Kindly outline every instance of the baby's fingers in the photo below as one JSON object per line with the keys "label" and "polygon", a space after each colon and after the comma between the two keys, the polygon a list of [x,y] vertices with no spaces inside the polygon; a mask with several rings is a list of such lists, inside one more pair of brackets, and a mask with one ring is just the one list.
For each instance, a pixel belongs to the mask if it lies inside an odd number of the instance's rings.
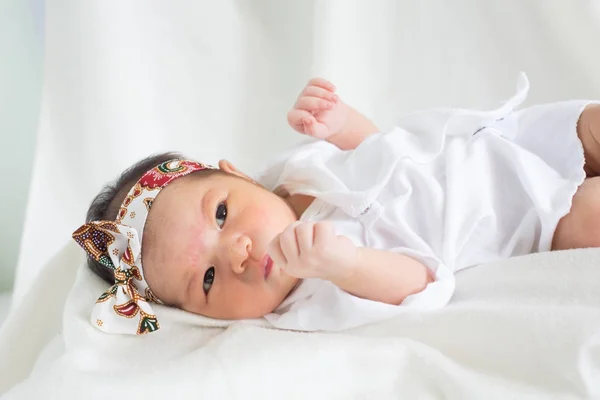
{"label": "baby's fingers", "polygon": [[297,101],[295,107],[297,109],[299,109],[314,113],[330,109],[334,107],[334,102],[317,97],[307,96],[301,96]]}
{"label": "baby's fingers", "polygon": [[329,91],[334,92],[336,89],[335,85],[332,84],[332,83],[325,79],[321,78],[312,78],[307,85],[308,86],[315,86],[320,87]]}
{"label": "baby's fingers", "polygon": [[289,111],[287,116],[288,122],[292,128],[302,133],[308,133],[304,129],[304,122],[315,119],[313,115],[309,112],[304,110],[296,109]]}
{"label": "baby's fingers", "polygon": [[326,139],[329,135],[329,130],[326,125],[320,123],[313,117],[311,118],[306,118],[303,122],[303,127],[304,133],[315,138],[320,139]]}
{"label": "baby's fingers", "polygon": [[310,251],[313,245],[313,237],[314,223],[310,222],[303,222],[296,225],[295,230],[296,238],[298,245],[299,254],[301,255],[306,254]]}
{"label": "baby's fingers", "polygon": [[323,221],[315,224],[314,231],[314,246],[322,248],[327,248],[330,241],[336,237],[335,232],[335,228],[333,224],[329,221]]}
{"label": "baby's fingers", "polygon": [[287,260],[285,257],[281,248],[281,235],[277,235],[269,244],[267,250],[269,255],[275,264],[282,268],[287,264]]}
{"label": "baby's fingers", "polygon": [[315,97],[320,98],[334,102],[338,101],[338,96],[334,93],[330,91],[317,86],[307,86],[301,94],[301,96],[311,97]]}
{"label": "baby's fingers", "polygon": [[296,223],[289,226],[284,232],[280,234],[280,248],[285,258],[288,263],[294,261],[298,258],[299,254],[299,250],[297,241],[296,237],[295,228],[299,223]]}

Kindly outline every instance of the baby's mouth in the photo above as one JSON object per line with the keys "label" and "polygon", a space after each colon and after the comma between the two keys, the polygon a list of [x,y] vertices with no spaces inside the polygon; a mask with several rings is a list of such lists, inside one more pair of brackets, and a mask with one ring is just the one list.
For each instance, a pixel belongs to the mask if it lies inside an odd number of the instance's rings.
{"label": "baby's mouth", "polygon": [[273,265],[273,261],[269,255],[267,253],[263,259],[263,264],[262,262],[264,273],[264,278],[267,279],[270,274],[272,270]]}

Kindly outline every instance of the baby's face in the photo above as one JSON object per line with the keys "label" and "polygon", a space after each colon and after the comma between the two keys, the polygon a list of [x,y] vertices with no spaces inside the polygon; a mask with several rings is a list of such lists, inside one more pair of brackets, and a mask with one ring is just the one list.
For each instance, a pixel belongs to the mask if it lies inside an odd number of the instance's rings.
{"label": "baby's face", "polygon": [[154,202],[148,218],[143,245],[143,261],[145,278],[156,296],[164,302],[190,312],[218,319],[235,319],[258,318],[274,310],[296,285],[297,279],[289,276],[272,263],[266,251],[270,241],[298,218],[285,200],[242,177],[219,174],[201,177],[192,175],[177,180],[164,189]]}

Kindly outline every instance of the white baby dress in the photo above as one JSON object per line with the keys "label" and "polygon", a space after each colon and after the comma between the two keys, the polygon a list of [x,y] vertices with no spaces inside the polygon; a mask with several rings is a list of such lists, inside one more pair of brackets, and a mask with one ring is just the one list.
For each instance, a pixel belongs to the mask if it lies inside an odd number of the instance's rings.
{"label": "white baby dress", "polygon": [[372,135],[352,151],[343,151],[324,141],[310,143],[285,154],[266,171],[260,180],[268,189],[311,195],[316,198],[300,219],[306,221],[330,220],[334,222],[337,234],[349,237],[356,245],[404,253],[418,259],[434,271],[435,279],[424,291],[408,297],[399,307],[358,298],[341,290],[329,282],[316,279],[305,279],[279,308],[264,318],[274,327],[308,331],[345,329],[391,317],[407,310],[440,308],[448,303],[454,291],[454,273],[464,268],[519,255],[550,250],[553,234],[560,219],[569,212],[573,195],[585,178],[583,149],[576,132],[578,117],[589,101],[572,101],[532,107],[519,111],[513,111],[526,97],[529,85],[525,75],[520,75],[517,94],[497,110],[485,112],[455,109],[428,110],[405,117],[391,132]]}

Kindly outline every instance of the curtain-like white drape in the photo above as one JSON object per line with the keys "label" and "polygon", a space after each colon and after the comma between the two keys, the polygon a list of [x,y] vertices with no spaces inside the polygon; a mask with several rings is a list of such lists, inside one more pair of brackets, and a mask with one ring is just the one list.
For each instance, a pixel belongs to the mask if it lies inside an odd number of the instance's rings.
{"label": "curtain-like white drape", "polygon": [[42,26],[43,0],[0,0],[0,140],[2,151],[0,159],[0,170],[4,172],[0,192],[0,324],[3,319],[3,313],[6,296],[3,292],[11,289],[13,284],[30,181],[41,99],[43,47]]}
{"label": "curtain-like white drape", "polygon": [[301,139],[286,126],[286,112],[309,77],[320,74],[337,84],[344,99],[374,119],[385,130],[399,115],[420,108],[436,106],[493,107],[513,91],[518,71],[526,71],[533,86],[528,103],[574,98],[600,98],[600,7],[597,0],[456,0],[452,1],[342,0],[258,0],[100,1],[56,0],[47,2],[44,85],[42,111],[15,290],[16,299],[24,294],[43,263],[63,245],[83,221],[89,202],[104,184],[133,162],[156,151],[180,150],[192,157],[211,163],[225,157],[254,174],[276,151]]}

